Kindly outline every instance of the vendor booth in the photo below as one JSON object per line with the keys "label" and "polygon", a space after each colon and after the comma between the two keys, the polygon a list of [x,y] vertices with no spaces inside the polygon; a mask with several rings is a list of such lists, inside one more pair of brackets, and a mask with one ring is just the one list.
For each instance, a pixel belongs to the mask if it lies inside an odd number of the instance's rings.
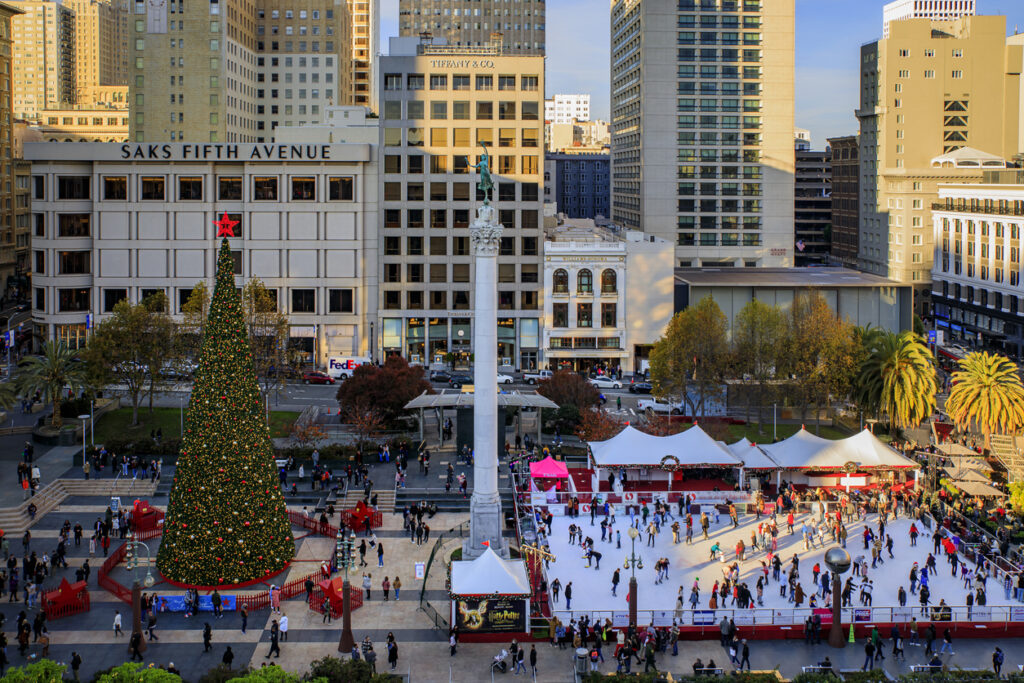
{"label": "vendor booth", "polygon": [[497,633],[528,633],[530,629],[530,600],[531,590],[525,562],[521,560],[504,560],[491,549],[487,548],[476,560],[452,562],[450,573],[451,623],[458,628],[462,635]]}
{"label": "vendor booth", "polygon": [[726,446],[742,463],[739,479],[741,490],[748,485],[753,490],[762,490],[764,484],[770,483],[771,474],[779,469],[779,465],[759,447],[744,436],[740,441]]}

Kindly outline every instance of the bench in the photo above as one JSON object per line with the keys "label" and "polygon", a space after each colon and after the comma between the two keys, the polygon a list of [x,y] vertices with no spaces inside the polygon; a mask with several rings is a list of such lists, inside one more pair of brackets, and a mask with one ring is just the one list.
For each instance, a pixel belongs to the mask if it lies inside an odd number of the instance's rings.
{"label": "bench", "polygon": [[925,665],[911,665],[910,668],[912,672],[935,673],[943,671],[944,665]]}
{"label": "bench", "polygon": [[833,674],[834,672],[831,667],[826,667],[818,665],[814,666],[803,666],[802,669],[803,673]]}

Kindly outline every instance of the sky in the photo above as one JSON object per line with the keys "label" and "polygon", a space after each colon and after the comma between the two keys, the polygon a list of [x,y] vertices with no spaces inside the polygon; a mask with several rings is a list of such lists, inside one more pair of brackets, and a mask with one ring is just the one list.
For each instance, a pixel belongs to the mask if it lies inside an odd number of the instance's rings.
{"label": "sky", "polygon": [[[812,146],[823,149],[826,138],[857,133],[857,122],[853,114],[858,100],[858,63],[860,45],[882,37],[882,9],[888,0],[796,0],[796,85],[795,126],[811,130]],[[557,93],[591,93],[591,118],[609,120],[609,25],[607,0],[547,0],[547,96]],[[1013,33],[1016,24],[1024,31],[1024,0],[978,0],[978,14],[1001,14],[1007,16],[1007,33]],[[397,35],[398,0],[382,0],[382,46],[386,52],[387,36]]]}

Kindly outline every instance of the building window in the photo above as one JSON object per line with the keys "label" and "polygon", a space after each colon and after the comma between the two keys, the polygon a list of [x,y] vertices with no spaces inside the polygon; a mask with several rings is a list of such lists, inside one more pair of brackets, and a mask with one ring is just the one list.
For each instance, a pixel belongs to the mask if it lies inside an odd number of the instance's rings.
{"label": "building window", "polygon": [[577,275],[577,292],[580,294],[593,294],[593,279],[592,272],[588,269],[581,269]]}
{"label": "building window", "polygon": [[179,193],[179,200],[188,201],[202,201],[203,197],[202,177],[178,177]]}
{"label": "building window", "polygon": [[58,237],[90,237],[90,232],[91,214],[58,214]]}
{"label": "building window", "polygon": [[103,310],[105,313],[109,313],[113,312],[116,305],[121,301],[127,299],[127,289],[119,288],[112,289],[103,289]]}
{"label": "building window", "polygon": [[301,176],[291,178],[291,199],[294,201],[315,201],[316,197],[316,181],[314,177]]}
{"label": "building window", "polygon": [[612,269],[605,269],[601,275],[601,290],[602,294],[609,294],[617,292],[617,273]]}
{"label": "building window", "polygon": [[499,75],[498,80],[498,89],[507,91],[516,89],[516,75]]}
{"label": "building window", "polygon": [[564,328],[568,327],[568,303],[554,303],[552,306],[552,327],[559,328]]}
{"label": "building window", "polygon": [[165,178],[161,176],[143,176],[141,179],[141,200],[161,201],[165,201]]}
{"label": "building window", "polygon": [[601,306],[601,323],[602,327],[609,327],[613,328],[617,326],[617,305],[614,303],[603,303]]}
{"label": "building window", "polygon": [[58,289],[58,312],[87,312],[90,308],[90,288],[76,288],[72,289]]}
{"label": "building window", "polygon": [[62,251],[58,253],[58,263],[59,267],[58,274],[63,275],[81,275],[90,273],[91,257],[91,251]]}
{"label": "building window", "polygon": [[329,299],[329,313],[354,313],[354,298],[352,289],[331,289],[328,291]]}
{"label": "building window", "polygon": [[577,303],[577,315],[576,326],[582,328],[590,328],[593,326],[592,311],[592,304],[588,303]]}
{"label": "building window", "polygon": [[38,288],[34,288],[34,298],[33,309],[41,312],[45,312],[45,295],[46,291],[45,288],[36,287]]}
{"label": "building window", "polygon": [[334,201],[354,201],[354,179],[350,176],[342,176],[340,177],[331,177],[328,179],[329,191],[329,200]]}
{"label": "building window", "polygon": [[58,179],[58,199],[65,200],[86,200],[90,199],[90,176],[60,176]]}
{"label": "building window", "polygon": [[291,289],[291,313],[315,313],[315,289]]}
{"label": "building window", "polygon": [[127,200],[127,178],[124,176],[103,176],[103,196],[104,200]]}
{"label": "building window", "polygon": [[230,177],[222,176],[218,178],[218,199],[222,201],[238,201],[242,200],[242,177]]}
{"label": "building window", "polygon": [[254,180],[254,199],[258,201],[277,201],[278,197],[278,177],[256,177]]}

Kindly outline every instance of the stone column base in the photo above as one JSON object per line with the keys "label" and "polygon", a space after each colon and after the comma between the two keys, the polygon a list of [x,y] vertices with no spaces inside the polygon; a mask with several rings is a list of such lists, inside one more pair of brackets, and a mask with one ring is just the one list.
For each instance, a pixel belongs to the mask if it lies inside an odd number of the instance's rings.
{"label": "stone column base", "polygon": [[482,555],[487,547],[483,545],[484,540],[489,542],[489,547],[497,554],[505,559],[509,558],[508,549],[502,536],[503,524],[503,516],[500,500],[497,496],[492,500],[481,500],[476,496],[472,496],[471,503],[470,532],[468,539],[464,542],[462,560],[473,560]]}

